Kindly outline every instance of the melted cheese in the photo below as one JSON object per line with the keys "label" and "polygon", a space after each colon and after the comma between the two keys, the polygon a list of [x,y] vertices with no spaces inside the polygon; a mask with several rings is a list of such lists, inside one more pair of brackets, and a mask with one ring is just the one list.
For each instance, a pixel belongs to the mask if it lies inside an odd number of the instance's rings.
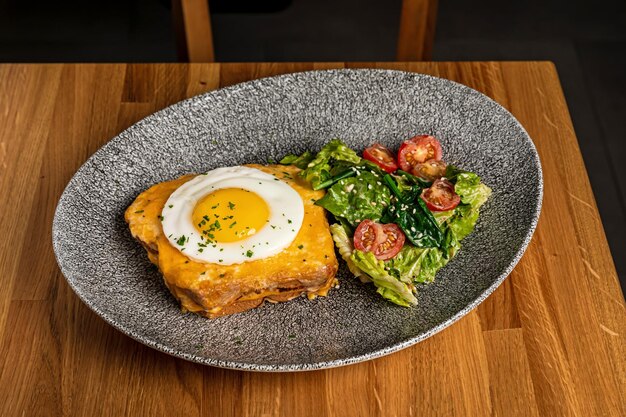
{"label": "melted cheese", "polygon": [[305,211],[303,224],[291,245],[277,255],[241,264],[227,265],[195,262],[173,247],[163,234],[159,217],[165,203],[173,191],[195,176],[190,175],[155,185],[140,195],[127,210],[125,216],[134,237],[141,241],[148,250],[151,261],[157,264],[169,289],[180,301],[184,309],[203,313],[210,316],[219,315],[221,310],[234,303],[267,298],[283,301],[304,292],[310,295],[325,295],[333,283],[338,264],[335,256],[334,247],[324,209],[312,203],[324,195],[324,191],[314,191],[297,176],[299,169],[292,166],[271,166],[249,165],[274,176],[290,185],[302,198]]}

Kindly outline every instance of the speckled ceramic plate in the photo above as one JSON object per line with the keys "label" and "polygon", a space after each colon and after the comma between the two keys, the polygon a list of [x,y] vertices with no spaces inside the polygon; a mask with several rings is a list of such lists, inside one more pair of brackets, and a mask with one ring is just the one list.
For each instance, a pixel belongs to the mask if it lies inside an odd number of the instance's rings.
{"label": "speckled ceramic plate", "polygon": [[[244,83],[185,100],[146,118],[111,140],[90,158],[73,177],[59,201],[53,225],[53,245],[60,268],[77,295],[104,320],[131,337],[161,351],[196,362],[220,367],[266,371],[297,371],[345,365],[385,355],[421,341],[455,322],[485,299],[504,280],[521,257],[532,236],[539,215],[542,196],[542,177],[539,159],[531,139],[510,113],[487,97],[460,84],[425,75],[383,70],[335,70],[291,74]],[[320,149],[330,138],[340,138],[359,151],[375,140],[396,148],[405,138],[424,133],[433,134],[441,140],[446,160],[479,174],[495,192],[483,208],[475,232],[464,240],[461,252],[437,274],[435,283],[420,287],[416,308],[402,308],[382,300],[371,286],[359,284],[342,264],[339,272],[340,288],[312,301],[300,298],[287,303],[267,304],[255,310],[213,320],[181,312],[155,267],[150,264],[142,247],[132,238],[122,216],[125,209],[139,193],[154,184],[187,173],[205,171],[222,166],[267,162],[287,154]]]}

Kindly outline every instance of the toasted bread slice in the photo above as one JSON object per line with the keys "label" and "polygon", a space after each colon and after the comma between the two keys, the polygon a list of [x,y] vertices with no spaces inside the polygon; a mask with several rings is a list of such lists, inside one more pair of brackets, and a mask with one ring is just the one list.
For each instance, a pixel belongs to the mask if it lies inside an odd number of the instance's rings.
{"label": "toasted bread slice", "polygon": [[125,216],[132,235],[146,248],[150,260],[158,266],[171,293],[179,300],[184,311],[191,311],[211,318],[234,313],[257,307],[265,300],[276,302],[287,301],[303,294],[313,297],[319,295],[326,295],[335,282],[335,276],[338,266],[333,243],[324,209],[312,203],[324,195],[324,191],[313,191],[305,182],[300,182],[297,175],[299,169],[293,166],[271,165],[247,165],[275,176],[295,189],[303,200],[305,211],[302,226],[291,245],[276,255],[263,259],[231,265],[224,265],[197,262],[189,258],[172,246],[164,235],[160,220],[161,211],[172,192],[195,176],[189,174],[178,179],[157,184],[140,194],[126,211]]}

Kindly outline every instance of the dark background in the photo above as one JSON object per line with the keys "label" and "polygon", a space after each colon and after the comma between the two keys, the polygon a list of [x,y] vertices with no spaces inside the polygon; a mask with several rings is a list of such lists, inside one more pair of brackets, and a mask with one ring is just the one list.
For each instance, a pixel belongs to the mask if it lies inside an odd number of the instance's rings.
{"label": "dark background", "polygon": [[[556,64],[623,289],[626,283],[626,79],[626,0],[600,0],[580,2],[561,0],[531,1],[484,1],[440,0],[438,10],[433,60],[551,60]],[[401,0],[287,0],[259,1],[215,0],[211,2],[216,61],[394,61]],[[24,1],[0,0],[0,62],[158,62],[177,61],[177,56],[169,0]]]}

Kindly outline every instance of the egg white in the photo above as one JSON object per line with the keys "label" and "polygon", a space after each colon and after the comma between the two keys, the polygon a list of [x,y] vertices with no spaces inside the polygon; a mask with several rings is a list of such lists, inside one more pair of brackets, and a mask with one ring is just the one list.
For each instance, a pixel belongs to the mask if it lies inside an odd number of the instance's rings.
{"label": "egg white", "polygon": [[[292,243],[301,227],[304,217],[304,204],[299,194],[289,185],[273,176],[256,169],[242,166],[219,168],[198,176],[184,184],[172,193],[162,210],[162,228],[170,243],[188,257],[196,261],[226,265],[236,264],[266,258],[279,253]],[[195,227],[192,220],[192,214],[198,202],[207,195],[217,190],[226,188],[238,188],[254,192],[266,202],[270,212],[268,222],[252,236],[240,241],[228,243],[213,243],[201,248],[207,242],[201,239],[201,234]],[[177,244],[182,235],[186,238],[184,245]]]}

